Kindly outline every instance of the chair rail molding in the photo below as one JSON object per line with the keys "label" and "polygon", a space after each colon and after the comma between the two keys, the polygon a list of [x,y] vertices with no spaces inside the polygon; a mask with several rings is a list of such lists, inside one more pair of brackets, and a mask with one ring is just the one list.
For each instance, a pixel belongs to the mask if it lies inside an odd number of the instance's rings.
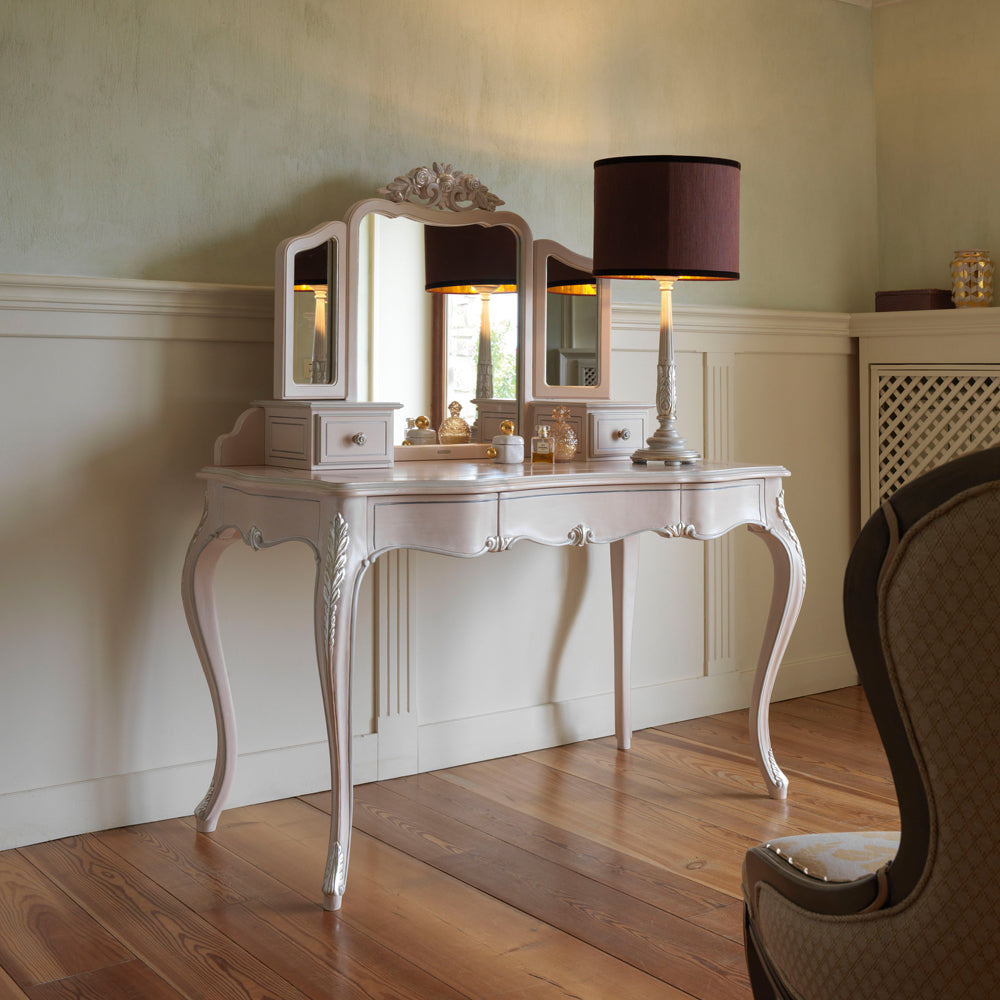
{"label": "chair rail molding", "polygon": [[[852,354],[851,315],[846,313],[816,312],[675,304],[673,310],[675,340],[677,351],[753,353]],[[654,303],[616,302],[612,303],[613,350],[647,350],[650,333],[658,337],[659,325],[659,305]]]}
{"label": "chair rail molding", "polygon": [[[269,287],[127,279],[1,274],[0,279],[0,337],[46,337],[92,339],[157,340],[207,340],[269,344],[273,339],[273,290]],[[141,316],[143,324],[134,323]]]}

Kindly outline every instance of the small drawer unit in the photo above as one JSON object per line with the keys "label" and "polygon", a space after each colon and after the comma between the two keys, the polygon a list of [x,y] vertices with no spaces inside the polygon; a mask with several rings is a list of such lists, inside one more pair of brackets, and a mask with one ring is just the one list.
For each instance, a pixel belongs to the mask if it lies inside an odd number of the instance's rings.
{"label": "small drawer unit", "polygon": [[393,413],[401,404],[371,403],[355,403],[286,400],[257,403],[265,409],[265,465],[315,470],[390,467],[393,462]]}
{"label": "small drawer unit", "polygon": [[559,403],[547,401],[533,401],[526,406],[528,429],[532,431],[536,424],[554,424],[553,409],[557,406],[564,406],[571,412],[567,422],[576,430],[578,441],[578,459],[594,461],[628,458],[636,449],[644,446],[653,417],[653,407],[645,403],[616,402],[602,400]]}

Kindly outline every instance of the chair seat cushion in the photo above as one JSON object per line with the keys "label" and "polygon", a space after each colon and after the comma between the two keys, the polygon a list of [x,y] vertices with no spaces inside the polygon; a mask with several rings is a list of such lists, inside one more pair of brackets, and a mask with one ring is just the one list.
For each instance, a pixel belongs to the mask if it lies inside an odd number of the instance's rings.
{"label": "chair seat cushion", "polygon": [[803,874],[827,882],[850,882],[867,875],[874,874],[895,857],[899,844],[899,832],[864,831],[858,832],[793,835],[772,840],[764,846]]}

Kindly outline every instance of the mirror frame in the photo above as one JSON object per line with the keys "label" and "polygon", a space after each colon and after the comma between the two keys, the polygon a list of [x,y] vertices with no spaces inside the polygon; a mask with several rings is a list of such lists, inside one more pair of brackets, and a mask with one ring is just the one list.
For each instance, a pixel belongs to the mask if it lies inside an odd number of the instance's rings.
{"label": "mirror frame", "polygon": [[593,265],[592,259],[571,251],[554,240],[540,239],[535,241],[533,248],[533,291],[537,298],[534,308],[534,327],[532,333],[533,372],[532,389],[534,399],[585,400],[604,400],[610,398],[610,335],[611,287],[609,279],[599,278],[597,282],[598,310],[597,346],[598,382],[593,386],[553,385],[546,382],[547,325],[547,261],[554,256],[567,265],[588,272],[592,271]]}
{"label": "mirror frame", "polygon": [[[349,355],[346,332],[345,276],[347,269],[347,227],[343,221],[324,222],[306,233],[291,237],[281,242],[276,250],[275,281],[274,390],[276,399],[349,400]],[[338,249],[334,275],[337,292],[335,308],[331,313],[328,333],[335,352],[337,377],[333,382],[325,384],[295,383],[293,373],[294,337],[294,266],[296,254],[319,246],[331,239],[337,241]]]}
{"label": "mirror frame", "polygon": [[[347,266],[345,290],[346,306],[345,340],[350,344],[347,373],[347,399],[357,400],[360,375],[358,361],[361,354],[357,291],[360,274],[360,227],[365,217],[372,212],[390,218],[404,218],[425,224],[445,226],[502,225],[512,229],[518,238],[517,282],[518,288],[518,328],[517,341],[518,363],[516,405],[518,428],[522,425],[526,388],[530,384],[531,351],[527,350],[528,338],[532,331],[533,290],[531,285],[533,241],[527,221],[515,213],[480,209],[443,210],[409,202],[397,202],[384,198],[371,198],[354,203],[345,217],[347,252]],[[440,450],[440,445],[409,446],[405,450],[407,457],[418,458],[418,452]]]}

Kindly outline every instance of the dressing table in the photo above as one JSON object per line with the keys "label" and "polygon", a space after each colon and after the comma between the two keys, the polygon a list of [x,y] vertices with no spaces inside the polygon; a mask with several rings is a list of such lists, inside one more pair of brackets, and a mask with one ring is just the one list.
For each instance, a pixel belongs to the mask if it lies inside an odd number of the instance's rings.
{"label": "dressing table", "polygon": [[[762,539],[771,554],[774,570],[772,600],[753,685],[750,718],[751,746],[770,796],[784,798],[788,786],[769,746],[768,705],[778,668],[802,602],[806,580],[802,550],[783,504],[784,468],[704,462],[678,466],[635,465],[627,457],[649,421],[648,406],[610,401],[607,289],[598,281],[593,343],[568,347],[574,357],[592,357],[586,385],[557,383],[549,373],[574,366],[545,366],[546,352],[557,350],[547,326],[545,267],[552,258],[578,267],[589,262],[545,240],[534,243],[523,219],[495,210],[500,201],[475,179],[436,165],[400,177],[375,198],[353,207],[344,222],[327,223],[278,247],[276,281],[275,396],[246,409],[231,432],[216,440],[214,464],[198,473],[205,484],[205,509],[184,563],[182,590],[188,622],[211,692],[219,737],[216,764],[209,790],[195,812],[199,832],[214,831],[236,771],[235,718],[216,615],[213,588],[214,569],[224,549],[239,540],[256,550],[293,540],[308,544],[316,558],[314,629],[331,764],[332,802],[329,852],[322,887],[324,908],[338,910],[346,888],[352,820],[350,691],[356,608],[362,577],[378,556],[393,549],[412,548],[454,556],[500,558],[512,546],[528,540],[551,546],[609,545],[611,563],[616,737],[621,750],[630,747],[630,654],[640,532],[651,531],[666,539],[712,540],[743,524]],[[397,404],[359,398],[380,344],[372,303],[379,255],[391,252],[378,230],[396,218],[421,225],[503,225],[515,233],[517,249],[518,345],[517,397],[482,409],[542,420],[556,402],[570,407],[581,445],[576,460],[545,466],[495,464],[487,455],[491,427],[479,427],[479,442],[445,447],[396,445],[393,427]],[[304,260],[321,262],[311,281],[304,281]],[[560,343],[585,339],[562,330]],[[404,404],[424,408],[426,396]]]}

